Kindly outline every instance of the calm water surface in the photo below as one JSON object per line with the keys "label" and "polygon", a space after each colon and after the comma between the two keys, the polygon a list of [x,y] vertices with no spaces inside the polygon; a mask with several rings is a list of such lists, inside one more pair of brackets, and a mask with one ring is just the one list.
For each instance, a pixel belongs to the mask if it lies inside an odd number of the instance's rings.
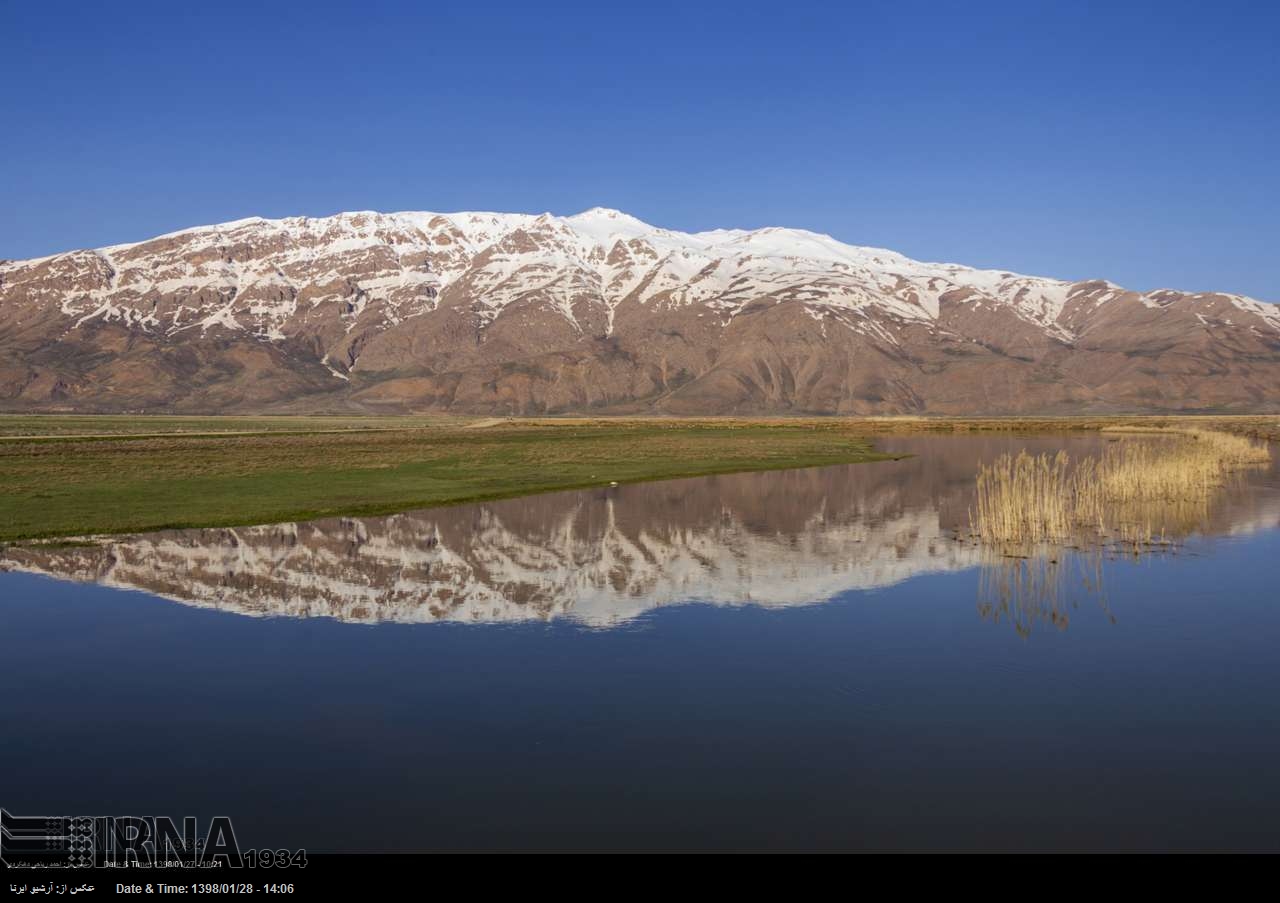
{"label": "calm water surface", "polygon": [[961,849],[1102,850],[1280,848],[1280,600],[1280,480],[1274,467],[1225,490],[1174,553],[1135,559],[1072,552],[1052,567],[998,558],[963,541],[977,464],[1009,449],[1098,451],[1098,436],[1049,438],[946,437],[884,441],[882,447],[916,456],[896,462],[673,481],[359,519],[126,537],[90,546],[0,549],[0,715],[0,803],[14,813],[230,815],[242,846],[346,850],[503,849]]}

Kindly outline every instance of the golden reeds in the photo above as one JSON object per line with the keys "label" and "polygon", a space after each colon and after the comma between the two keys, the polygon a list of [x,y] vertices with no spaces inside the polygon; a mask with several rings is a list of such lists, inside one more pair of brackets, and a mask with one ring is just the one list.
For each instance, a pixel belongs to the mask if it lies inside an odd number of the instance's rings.
{"label": "golden reeds", "polygon": [[976,532],[982,537],[993,541],[1037,543],[1068,538],[1075,524],[1074,499],[1074,473],[1069,467],[1066,452],[1060,452],[1051,458],[1046,454],[1032,456],[1023,450],[1016,457],[1004,454],[991,465],[982,467],[977,478],[976,511]]}
{"label": "golden reeds", "polygon": [[1205,430],[1162,430],[1113,443],[1098,457],[1086,457],[1073,465],[1065,453],[1004,455],[979,471],[971,530],[984,543],[1025,545],[1114,542],[1138,546],[1166,544],[1168,535],[1188,533],[1202,521],[1213,495],[1234,470],[1270,462],[1270,450],[1243,437]]}
{"label": "golden reeds", "polygon": [[1088,594],[1101,597],[1102,558],[1118,554],[1144,555],[1175,548],[1175,541],[1204,527],[1212,502],[1234,471],[1271,462],[1269,448],[1240,436],[1198,429],[1141,430],[1112,440],[1101,454],[1071,461],[1065,453],[1003,455],[977,473],[975,506],[971,511],[971,534],[984,548],[979,590],[979,611],[985,619],[1010,621],[1019,635],[1027,636],[1036,623],[1066,629],[1074,605],[1072,588],[1082,584]]}

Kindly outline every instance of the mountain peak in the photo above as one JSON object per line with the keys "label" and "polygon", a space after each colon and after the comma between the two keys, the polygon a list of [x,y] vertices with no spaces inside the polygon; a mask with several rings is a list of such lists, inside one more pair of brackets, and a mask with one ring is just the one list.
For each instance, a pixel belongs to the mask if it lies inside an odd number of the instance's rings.
{"label": "mountain peak", "polygon": [[584,220],[605,218],[606,219],[619,219],[629,221],[640,222],[638,219],[618,209],[596,206],[569,217],[567,219],[576,220]]}
{"label": "mountain peak", "polygon": [[575,231],[590,238],[599,244],[610,244],[618,238],[631,239],[654,233],[659,230],[633,216],[612,208],[594,207],[593,208],[565,218],[565,222]]}

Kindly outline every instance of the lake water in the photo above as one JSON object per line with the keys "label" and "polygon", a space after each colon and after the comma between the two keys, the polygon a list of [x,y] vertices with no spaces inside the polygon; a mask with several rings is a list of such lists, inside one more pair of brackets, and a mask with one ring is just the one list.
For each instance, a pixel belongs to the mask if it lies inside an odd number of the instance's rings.
{"label": "lake water", "polygon": [[95,545],[0,549],[1,804],[12,813],[230,816],[242,846],[375,851],[510,849],[1089,850],[1280,849],[1280,478],[1274,466],[1227,488],[1173,552],[1136,558],[1067,551],[1053,566],[997,557],[963,540],[978,464],[1010,449],[1098,451],[1104,439],[1079,435],[1053,438],[953,437],[882,440],[879,447],[915,455],[897,462],[703,478],[565,493],[381,517],[125,537]]}

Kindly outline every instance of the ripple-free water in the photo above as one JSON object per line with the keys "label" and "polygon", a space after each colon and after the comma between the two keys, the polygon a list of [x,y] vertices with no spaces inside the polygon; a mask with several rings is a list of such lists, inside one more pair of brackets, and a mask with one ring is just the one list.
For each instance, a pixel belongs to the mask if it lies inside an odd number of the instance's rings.
{"label": "ripple-free water", "polygon": [[1280,482],[1273,467],[1223,491],[1199,529],[1169,554],[1132,558],[1068,553],[1048,581],[1008,582],[1004,564],[955,535],[967,524],[977,464],[1009,449],[1097,451],[1097,435],[1038,438],[989,436],[888,439],[880,447],[915,455],[903,461],[669,481],[358,519],[122,537],[84,546],[18,546],[0,552],[0,631],[2,805],[13,813],[230,816],[242,846],[346,851],[520,849],[1275,850],[1280,842],[1280,621],[1275,562],[1280,559]]}

